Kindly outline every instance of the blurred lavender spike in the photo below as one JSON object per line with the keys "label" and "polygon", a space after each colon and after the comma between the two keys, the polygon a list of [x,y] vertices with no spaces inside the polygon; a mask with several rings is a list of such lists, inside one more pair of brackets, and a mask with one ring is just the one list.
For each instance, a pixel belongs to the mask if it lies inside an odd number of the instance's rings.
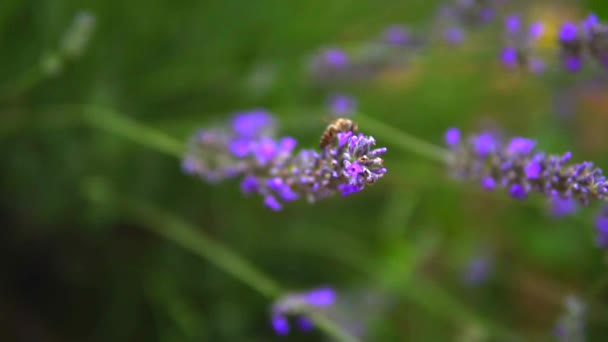
{"label": "blurred lavender spike", "polygon": [[[472,135],[456,144],[448,144],[452,154],[450,165],[450,169],[453,175],[462,179],[474,179],[480,181],[486,189],[491,190],[494,186],[507,189],[513,198],[524,199],[532,192],[541,193],[551,200],[557,197],[563,200],[573,199],[587,206],[591,200],[605,200],[608,192],[608,183],[601,169],[597,168],[590,162],[584,162],[577,164],[569,164],[572,155],[569,151],[561,155],[550,155],[536,149],[536,142],[527,138],[515,137],[506,143],[492,133],[481,133],[476,135]],[[453,127],[447,132],[455,132]]]}
{"label": "blurred lavender spike", "polygon": [[279,335],[285,335],[289,333],[290,329],[288,318],[296,316],[298,328],[303,331],[311,331],[314,327],[313,322],[306,315],[312,311],[320,312],[332,306],[336,303],[336,291],[328,287],[323,287],[304,292],[299,292],[289,293],[278,299],[273,305],[271,309],[271,324],[273,329]]}
{"label": "blurred lavender spike", "polygon": [[553,333],[557,340],[561,342],[585,342],[585,315],[586,307],[576,296],[567,296],[564,305],[565,307],[565,311],[557,320]]}

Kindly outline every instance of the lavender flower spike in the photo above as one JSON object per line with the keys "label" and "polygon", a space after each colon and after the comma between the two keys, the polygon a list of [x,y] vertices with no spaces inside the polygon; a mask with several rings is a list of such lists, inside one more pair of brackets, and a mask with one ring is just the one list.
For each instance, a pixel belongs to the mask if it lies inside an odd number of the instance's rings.
{"label": "lavender flower spike", "polygon": [[323,141],[320,150],[305,149],[295,152],[297,141],[290,137],[274,138],[274,118],[264,111],[255,110],[236,114],[226,127],[201,130],[191,139],[187,153],[183,161],[183,169],[186,173],[199,176],[208,182],[218,182],[228,178],[242,177],[241,188],[245,194],[257,193],[262,196],[267,207],[276,211],[281,210],[285,203],[305,198],[311,203],[338,193],[345,196],[358,192],[380,179],[386,173],[381,156],[386,152],[386,148],[375,148],[375,138],[356,132],[358,126],[348,119],[340,118],[330,125],[323,134]]}
{"label": "lavender flower spike", "polygon": [[568,164],[572,153],[568,152],[563,155],[549,155],[536,149],[535,141],[519,137],[513,138],[506,143],[491,133],[483,133],[460,140],[459,144],[447,144],[453,154],[450,167],[454,175],[460,178],[475,179],[479,181],[487,191],[499,187],[507,189],[511,196],[517,199],[526,199],[531,192],[540,193],[553,200],[559,199],[564,200],[574,199],[584,205],[588,205],[591,200],[605,200],[608,193],[608,182],[603,174],[601,169],[594,167],[593,163],[585,162],[578,164]]}
{"label": "lavender flower spike", "polygon": [[322,311],[327,308],[334,305],[336,301],[336,293],[332,288],[324,287],[305,292],[289,293],[275,302],[271,309],[271,324],[276,333],[280,335],[285,335],[289,333],[290,329],[288,318],[293,317],[297,318],[298,327],[303,331],[309,331],[314,327],[313,322],[306,317],[312,311]]}

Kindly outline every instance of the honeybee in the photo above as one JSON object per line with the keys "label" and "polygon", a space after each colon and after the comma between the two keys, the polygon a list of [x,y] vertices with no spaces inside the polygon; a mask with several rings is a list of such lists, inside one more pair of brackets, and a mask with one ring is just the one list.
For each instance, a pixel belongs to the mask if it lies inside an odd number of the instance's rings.
{"label": "honeybee", "polygon": [[342,132],[346,132],[350,131],[355,132],[359,129],[357,123],[345,118],[338,118],[331,122],[327,127],[323,133],[320,140],[320,148],[324,148],[330,144],[335,137],[337,133]]}

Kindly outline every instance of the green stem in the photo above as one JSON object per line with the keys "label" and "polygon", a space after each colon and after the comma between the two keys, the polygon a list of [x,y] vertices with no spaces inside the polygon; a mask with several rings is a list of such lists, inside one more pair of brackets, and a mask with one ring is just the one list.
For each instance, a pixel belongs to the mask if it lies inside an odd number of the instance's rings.
{"label": "green stem", "polygon": [[358,113],[355,116],[360,125],[361,126],[365,127],[366,131],[377,131],[382,137],[383,141],[387,141],[398,146],[403,149],[413,152],[421,156],[443,163],[449,160],[449,151],[403,132],[365,115],[366,114]]}
{"label": "green stem", "polygon": [[205,235],[202,231],[167,213],[163,213],[160,209],[141,202],[129,201],[128,207],[151,231],[208,261],[232,276],[246,284],[269,299],[277,299],[281,293],[280,287],[272,280],[257,270],[244,259],[234,253],[226,247]]}
{"label": "green stem", "polygon": [[159,131],[141,124],[136,121],[108,110],[99,108],[94,106],[79,106],[76,107],[83,109],[82,117],[84,121],[92,126],[133,141],[156,150],[178,158],[182,158],[185,148],[183,143]]}

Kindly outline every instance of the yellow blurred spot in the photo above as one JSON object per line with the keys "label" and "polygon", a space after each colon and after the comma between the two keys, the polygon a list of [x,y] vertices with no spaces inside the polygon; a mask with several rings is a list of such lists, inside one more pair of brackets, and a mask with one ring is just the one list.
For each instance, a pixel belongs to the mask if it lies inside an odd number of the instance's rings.
{"label": "yellow blurred spot", "polygon": [[568,6],[544,5],[540,5],[532,8],[529,13],[530,22],[540,22],[543,26],[543,32],[535,44],[536,47],[541,50],[555,50],[561,25],[566,21],[576,21],[576,18],[579,18],[578,8]]}

